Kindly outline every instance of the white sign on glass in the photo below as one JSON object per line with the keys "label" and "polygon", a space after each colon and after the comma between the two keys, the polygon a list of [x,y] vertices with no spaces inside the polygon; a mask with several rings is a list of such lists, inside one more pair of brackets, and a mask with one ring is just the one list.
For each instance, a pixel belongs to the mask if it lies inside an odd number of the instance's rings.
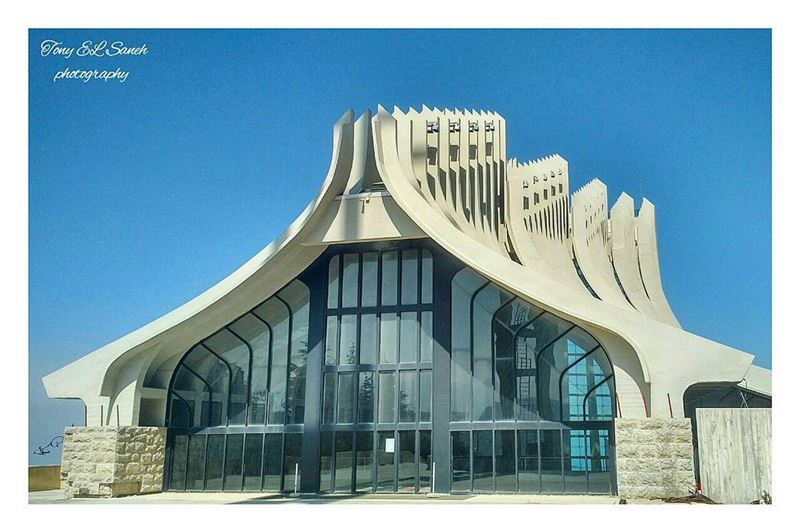
{"label": "white sign on glass", "polygon": [[385,441],[385,452],[390,453],[394,453],[395,449],[395,439],[393,438],[387,438]]}

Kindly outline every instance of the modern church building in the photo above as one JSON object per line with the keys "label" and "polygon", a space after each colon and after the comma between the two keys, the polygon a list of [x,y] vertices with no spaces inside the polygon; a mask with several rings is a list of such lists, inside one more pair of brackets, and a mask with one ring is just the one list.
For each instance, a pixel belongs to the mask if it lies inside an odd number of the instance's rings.
{"label": "modern church building", "polygon": [[525,163],[506,157],[506,119],[493,112],[423,109],[345,113],[334,126],[332,161],[319,193],[285,232],[223,281],[170,313],[43,378],[52,398],[80,398],[86,405],[86,426],[66,429],[61,482],[74,495],[113,495],[163,490],[328,493],[362,492],[684,494],[696,476],[691,419],[696,406],[770,406],[770,372],[753,365],[754,356],[683,330],[664,293],[660,277],[653,204],[623,194],[608,208],[606,186],[595,178],[570,194],[568,162],[556,154]]}

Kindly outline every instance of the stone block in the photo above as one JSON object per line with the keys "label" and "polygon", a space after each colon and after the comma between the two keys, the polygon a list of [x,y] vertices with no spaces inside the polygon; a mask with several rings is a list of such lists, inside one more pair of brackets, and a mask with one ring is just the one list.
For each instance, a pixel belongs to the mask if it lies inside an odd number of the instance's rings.
{"label": "stone block", "polygon": [[66,430],[62,455],[61,484],[69,496],[118,496],[136,493],[160,491],[162,486],[166,439],[166,429],[151,427],[71,427]]}
{"label": "stone block", "polygon": [[615,421],[617,483],[619,495],[626,498],[660,498],[686,494],[694,478],[691,438],[691,428],[688,419],[669,419],[645,418],[643,419],[619,419]]}

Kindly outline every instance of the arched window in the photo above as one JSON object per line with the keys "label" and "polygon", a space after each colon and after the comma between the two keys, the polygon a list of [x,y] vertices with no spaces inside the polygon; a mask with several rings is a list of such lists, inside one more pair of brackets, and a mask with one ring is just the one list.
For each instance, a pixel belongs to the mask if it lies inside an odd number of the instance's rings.
{"label": "arched window", "polygon": [[609,357],[594,337],[580,327],[519,298],[490,282],[470,269],[464,269],[453,277],[452,290],[451,421],[534,421],[539,420],[563,422],[582,421],[611,421],[614,416],[613,385],[613,370]]}
{"label": "arched window", "polygon": [[176,367],[169,390],[167,426],[186,429],[234,425],[299,424],[303,422],[304,408],[306,358],[308,337],[308,313],[309,291],[302,282],[295,280],[268,300],[198,343],[187,352]]}

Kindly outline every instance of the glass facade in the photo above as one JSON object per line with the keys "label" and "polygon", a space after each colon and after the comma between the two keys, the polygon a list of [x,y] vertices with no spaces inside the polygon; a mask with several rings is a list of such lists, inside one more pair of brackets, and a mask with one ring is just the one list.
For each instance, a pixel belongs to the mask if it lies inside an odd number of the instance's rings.
{"label": "glass facade", "polygon": [[460,492],[613,493],[613,422],[615,402],[613,368],[604,348],[584,329],[523,300],[462,265],[428,240],[374,244],[332,246],[311,267],[267,300],[193,346],[177,363],[168,392],[168,442],[166,488],[173,490],[247,491],[386,492],[423,493],[432,490]]}
{"label": "glass facade", "polygon": [[433,259],[430,249],[413,248],[335,254],[329,257],[326,301],[322,406],[321,441],[328,442],[320,454],[320,492],[426,491],[430,489],[430,437],[432,409],[431,371],[432,367]]}
{"label": "glass facade", "polygon": [[450,378],[451,481],[453,491],[576,493],[609,493],[613,490],[609,454],[614,413],[613,370],[609,357],[597,341],[583,329],[515,296],[469,269],[463,269],[453,277],[451,307],[451,367]]}
{"label": "glass facade", "polygon": [[305,390],[309,319],[309,289],[296,279],[266,301],[200,342],[187,352],[175,368],[168,395],[167,425],[169,429],[168,444],[171,450],[169,468],[169,488],[175,490],[245,491],[290,491],[294,489],[296,465],[299,461],[305,409]]}

